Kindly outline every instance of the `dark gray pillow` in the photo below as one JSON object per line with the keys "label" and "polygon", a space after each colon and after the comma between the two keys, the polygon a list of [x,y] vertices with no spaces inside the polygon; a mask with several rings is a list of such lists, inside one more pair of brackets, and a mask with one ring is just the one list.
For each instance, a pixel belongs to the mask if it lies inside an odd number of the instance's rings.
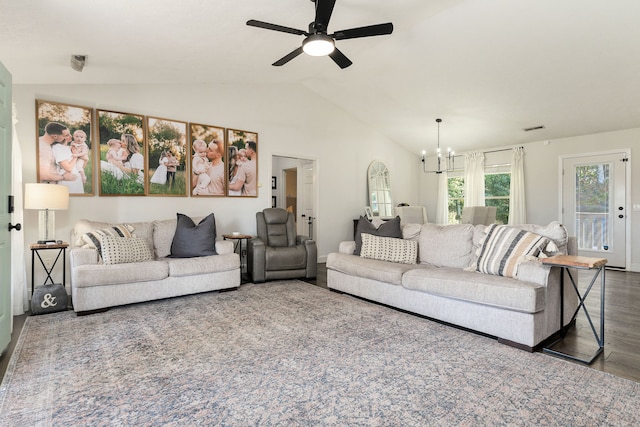
{"label": "dark gray pillow", "polygon": [[356,255],[360,255],[362,244],[361,234],[365,233],[383,237],[403,238],[400,223],[400,217],[398,216],[391,220],[384,222],[378,229],[368,220],[364,217],[360,216],[356,229],[355,238],[356,246],[354,254]]}
{"label": "dark gray pillow", "polygon": [[215,249],[216,231],[215,218],[213,213],[202,219],[197,226],[191,218],[183,214],[177,213],[177,225],[171,247],[171,252],[170,257],[179,258],[185,258],[207,256],[217,254]]}

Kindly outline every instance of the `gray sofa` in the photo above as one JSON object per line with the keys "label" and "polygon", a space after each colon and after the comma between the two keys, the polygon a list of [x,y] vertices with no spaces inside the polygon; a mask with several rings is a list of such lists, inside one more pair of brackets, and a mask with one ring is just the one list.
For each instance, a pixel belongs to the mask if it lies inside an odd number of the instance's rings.
{"label": "gray sofa", "polygon": [[88,247],[87,242],[83,237],[86,233],[111,227],[110,223],[80,220],[71,231],[70,254],[71,289],[74,311],[80,313],[93,311],[115,306],[216,290],[237,289],[240,284],[240,260],[232,241],[215,241],[216,255],[188,258],[168,258],[174,234],[176,230],[176,219],[161,221],[130,223],[134,237],[144,238],[150,250],[151,259],[139,262],[133,262],[105,265],[100,258],[97,249]]}
{"label": "gray sofa", "polygon": [[[529,259],[521,263],[514,278],[477,272],[474,267],[488,226],[467,224],[443,226],[407,224],[402,227],[403,238],[417,241],[419,255],[416,264],[406,264],[365,258],[354,255],[355,241],[341,242],[338,252],[329,254],[327,260],[327,284],[330,289],[363,298],[496,337],[500,342],[531,351],[542,342],[560,330],[560,268],[544,266],[538,259]],[[575,254],[575,239],[567,236],[566,230],[560,223],[554,222],[546,226],[524,225],[518,227],[551,239],[557,247],[557,253]],[[564,326],[569,322],[578,302],[571,286],[565,286]]]}

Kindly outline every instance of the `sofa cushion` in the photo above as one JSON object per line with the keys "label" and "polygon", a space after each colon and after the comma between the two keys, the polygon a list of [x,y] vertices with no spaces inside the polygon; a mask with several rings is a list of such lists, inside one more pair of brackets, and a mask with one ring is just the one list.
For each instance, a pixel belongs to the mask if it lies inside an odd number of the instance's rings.
{"label": "sofa cushion", "polygon": [[97,264],[87,265],[82,265],[75,268],[73,274],[75,279],[73,285],[78,288],[108,285],[126,284],[129,283],[155,281],[165,279],[169,274],[169,267],[167,263],[162,261],[153,260],[135,263],[131,263],[112,265]]}
{"label": "sofa cushion", "polygon": [[162,259],[169,265],[169,275],[175,277],[188,276],[228,271],[240,268],[240,260],[237,254],[233,254],[198,257],[188,258],[166,258]]}
{"label": "sofa cushion", "polygon": [[102,253],[103,263],[107,265],[138,262],[152,260],[153,255],[145,239],[132,237],[132,238],[115,237],[106,235],[102,239]]}
{"label": "sofa cushion", "polygon": [[419,244],[418,250],[420,263],[424,263],[439,267],[454,267],[461,268],[468,267],[471,261],[473,246],[472,242],[474,226],[469,224],[439,225],[429,223],[422,225],[422,229],[418,240]]}
{"label": "sofa cushion", "polygon": [[176,230],[172,241],[170,257],[177,258],[185,258],[216,255],[215,245],[216,233],[215,217],[213,213],[204,218],[196,225],[191,218],[183,214],[177,213],[177,219]]}
{"label": "sofa cushion", "polygon": [[[95,247],[86,243],[83,239],[83,234],[97,230],[105,229],[123,225],[105,222],[85,220],[84,219],[78,221],[74,226],[71,232],[71,247],[73,248],[78,247],[91,248]],[[132,236],[137,237],[144,238],[151,249],[153,246],[153,226],[152,222],[131,222],[126,224],[128,227],[133,227]]]}
{"label": "sofa cushion", "polygon": [[407,240],[395,238],[375,236],[367,233],[362,233],[362,246],[360,256],[364,258],[407,264],[416,264],[417,260],[417,241]]}
{"label": "sofa cushion", "polygon": [[529,313],[535,313],[543,310],[545,306],[546,290],[544,286],[515,279],[466,271],[456,268],[434,268],[424,269],[412,269],[403,275],[402,286],[408,289],[435,295],[483,304]]}
{"label": "sofa cushion", "polygon": [[356,227],[355,240],[356,244],[355,255],[360,255],[362,243],[361,233],[367,233],[373,235],[385,237],[402,238],[402,232],[400,224],[400,218],[399,216],[382,224],[377,228],[368,220],[361,215]]}
{"label": "sofa cushion", "polygon": [[538,234],[523,230],[519,228],[503,225],[491,224],[487,229],[487,235],[480,250],[477,263],[477,271],[483,273],[508,277],[516,277],[518,265],[522,262],[526,261],[528,256],[538,256],[542,250],[549,244],[550,240]]}
{"label": "sofa cushion", "polygon": [[401,285],[403,274],[412,269],[421,268],[415,265],[396,263],[392,263],[384,261],[369,259],[354,255],[339,253],[330,253],[327,258],[326,267],[346,274],[370,279],[395,285]]}

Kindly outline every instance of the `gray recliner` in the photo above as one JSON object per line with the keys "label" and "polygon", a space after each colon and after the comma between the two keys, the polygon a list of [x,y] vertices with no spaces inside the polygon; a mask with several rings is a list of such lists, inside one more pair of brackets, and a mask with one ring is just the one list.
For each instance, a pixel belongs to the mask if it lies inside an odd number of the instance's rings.
{"label": "gray recliner", "polygon": [[315,278],[317,274],[317,250],[315,241],[306,236],[296,235],[294,215],[283,209],[277,208],[270,208],[256,213],[257,229],[257,238],[249,239],[248,244],[247,259],[249,272],[254,283],[277,279],[310,278]]}

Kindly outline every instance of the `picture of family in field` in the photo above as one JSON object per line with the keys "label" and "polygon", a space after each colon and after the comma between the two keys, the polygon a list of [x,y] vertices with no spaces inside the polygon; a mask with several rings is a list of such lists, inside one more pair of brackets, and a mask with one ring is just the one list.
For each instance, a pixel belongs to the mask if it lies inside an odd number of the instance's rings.
{"label": "picture of family in field", "polygon": [[38,161],[38,182],[68,186],[70,195],[93,195],[93,157],[91,137],[93,110],[89,108],[37,100],[36,104],[38,135],[37,153]]}
{"label": "picture of family in field", "polygon": [[145,171],[144,122],[144,116],[98,110],[99,143],[100,151],[100,195],[145,195]]}
{"label": "picture of family in field", "polygon": [[187,196],[186,160],[187,150],[187,124],[183,122],[148,117],[148,150],[149,154],[148,167],[148,175],[150,179],[148,190],[149,195]]}
{"label": "picture of family in field", "polygon": [[191,178],[190,187],[192,196],[225,196],[226,182],[225,178],[224,151],[224,128],[213,126],[198,124],[190,124],[191,158]]}
{"label": "picture of family in field", "polygon": [[228,165],[227,175],[228,177],[227,196],[257,197],[257,170],[258,134],[240,130],[228,129],[227,139],[228,149],[227,147]]}

